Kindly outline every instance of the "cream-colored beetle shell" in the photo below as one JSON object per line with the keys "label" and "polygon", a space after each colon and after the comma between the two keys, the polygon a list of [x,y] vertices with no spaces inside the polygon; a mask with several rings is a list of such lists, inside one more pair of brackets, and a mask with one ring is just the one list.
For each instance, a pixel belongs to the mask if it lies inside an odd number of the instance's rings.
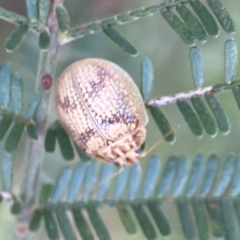
{"label": "cream-colored beetle shell", "polygon": [[132,164],[136,162],[140,156],[139,149],[146,137],[146,132],[145,127],[148,122],[148,116],[140,92],[131,77],[121,68],[115,64],[106,60],[100,59],[85,59],[72,64],[63,72],[58,81],[57,85],[55,98],[57,110],[61,123],[80,148],[90,155],[100,160],[116,163],[121,166]]}

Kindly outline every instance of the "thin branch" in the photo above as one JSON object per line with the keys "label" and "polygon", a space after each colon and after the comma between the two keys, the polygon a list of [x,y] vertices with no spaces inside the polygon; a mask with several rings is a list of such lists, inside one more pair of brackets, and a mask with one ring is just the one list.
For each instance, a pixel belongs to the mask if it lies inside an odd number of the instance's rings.
{"label": "thin branch", "polygon": [[56,64],[57,55],[59,47],[58,42],[58,22],[57,24],[55,9],[58,4],[63,4],[63,0],[52,0],[51,10],[48,21],[47,25],[49,29],[51,41],[48,51],[40,52],[38,70],[36,81],[36,90],[42,92],[42,100],[40,104],[36,118],[36,126],[38,133],[38,140],[34,141],[32,140],[28,140],[25,153],[26,161],[26,173],[22,183],[22,187],[21,194],[23,201],[22,213],[18,217],[16,227],[16,239],[27,239],[28,235],[27,229],[23,237],[23,233],[18,231],[23,225],[28,226],[32,214],[31,210],[34,205],[38,202],[39,187],[39,175],[44,156],[44,130],[46,126],[49,106],[51,92],[52,88],[46,92],[41,86],[41,79],[43,75],[48,74],[54,76],[57,63]]}
{"label": "thin branch", "polygon": [[42,23],[38,21],[36,22],[29,22],[29,20],[25,17],[16,13],[12,12],[0,7],[0,19],[1,19],[5,21],[13,24],[16,25],[22,24],[24,22],[28,22],[29,24],[29,30],[34,33],[38,35],[39,35],[39,33],[47,27],[42,24]]}
{"label": "thin branch", "polygon": [[158,98],[148,100],[146,103],[147,106],[155,105],[162,106],[175,103],[177,100],[184,99],[188,99],[196,95],[200,96],[203,95],[208,92],[211,92],[213,88],[214,87],[210,86],[208,87],[202,88],[197,90],[193,90],[188,92],[182,93],[184,92],[179,93],[169,96],[158,97]]}
{"label": "thin branch", "polygon": [[[60,45],[63,45],[83,37],[84,36],[90,34],[94,34],[98,32],[102,31],[102,27],[107,25],[112,26],[127,24],[127,23],[158,13],[161,9],[169,7],[173,7],[180,3],[186,3],[190,0],[171,0],[163,3],[145,7],[143,7],[113,16],[106,18],[101,20],[95,21],[78,26],[70,28],[70,29],[67,35],[62,34],[61,38]],[[13,24],[18,25],[23,22],[29,21],[28,19],[20,15],[7,10],[0,7],[0,19],[2,19]],[[29,23],[30,30],[38,35],[45,26],[39,22]]]}
{"label": "thin branch", "polygon": [[0,7],[0,19],[2,19],[6,21],[15,25],[18,25],[22,23],[23,22],[29,21],[25,17],[10,11],[9,11],[5,9]]}
{"label": "thin branch", "polygon": [[234,87],[239,86],[240,86],[240,81],[235,81],[230,84],[222,83],[224,84],[219,84],[212,86],[210,86],[195,90],[190,90],[192,91],[178,93],[173,95],[160,97],[148,100],[145,104],[147,106],[155,105],[162,106],[175,103],[177,100],[184,99],[189,99],[194,96],[201,96],[208,92],[211,93],[224,92],[222,91],[232,90]]}
{"label": "thin branch", "polygon": [[[48,202],[43,205],[39,205],[35,208],[41,209],[45,208],[53,210],[60,207],[65,209],[66,210],[71,210],[79,208],[80,209],[86,209],[90,207],[100,208],[109,207],[114,207],[112,208],[120,207],[125,205],[128,206],[138,203],[140,204],[144,204],[150,202],[157,202],[161,203],[163,201],[167,199],[173,201],[173,202],[183,198],[183,196],[166,196],[166,195],[161,197],[159,196],[151,196],[147,198],[137,197],[136,197],[132,199],[125,198],[118,200],[114,200],[106,198],[106,199],[100,201],[98,200],[90,199],[87,201],[82,201],[84,200],[74,202],[60,201],[56,203]],[[214,200],[220,199],[220,197],[216,196],[211,196],[207,195],[201,196],[200,194],[196,194],[194,195],[189,197],[188,200],[191,199],[207,200],[208,199]],[[236,198],[227,193],[227,194],[221,196],[221,199],[229,199],[233,200]]]}
{"label": "thin branch", "polygon": [[173,0],[160,4],[153,5],[151,6],[143,7],[113,16],[106,18],[101,20],[95,21],[78,26],[70,28],[70,29],[67,35],[62,35],[60,44],[63,45],[80,38],[84,37],[85,35],[92,34],[102,31],[102,27],[107,25],[112,26],[127,24],[128,23],[145,17],[150,16],[156,13],[159,13],[160,10],[167,7],[173,7],[180,3],[186,3],[190,1],[188,0]]}

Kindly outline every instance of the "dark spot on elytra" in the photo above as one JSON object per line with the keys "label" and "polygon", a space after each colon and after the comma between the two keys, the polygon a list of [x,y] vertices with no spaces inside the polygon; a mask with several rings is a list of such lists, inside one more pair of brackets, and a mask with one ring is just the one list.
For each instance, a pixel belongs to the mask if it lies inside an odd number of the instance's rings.
{"label": "dark spot on elytra", "polygon": [[99,66],[94,66],[95,68],[96,78],[98,79],[97,83],[93,78],[93,80],[89,82],[91,86],[91,91],[88,92],[90,98],[93,94],[98,94],[105,86],[105,80],[111,78],[111,75],[103,68]]}
{"label": "dark spot on elytra", "polygon": [[106,78],[108,79],[112,78],[112,75],[109,74],[106,70],[106,69],[100,66],[96,66],[96,73],[100,82],[104,82]]}
{"label": "dark spot on elytra", "polygon": [[77,134],[77,138],[76,142],[81,146],[81,148],[85,150],[86,149],[86,145],[89,140],[92,136],[96,136],[96,131],[93,129],[89,129],[87,130],[83,133],[79,134]]}
{"label": "dark spot on elytra", "polygon": [[128,124],[136,123],[136,127],[138,125],[137,122],[138,122],[134,116],[129,116],[125,114],[114,114],[110,117],[112,118],[103,119],[101,125],[105,126],[106,125],[110,124],[123,123],[127,125]]}
{"label": "dark spot on elytra", "polygon": [[70,101],[68,96],[66,96],[64,97],[64,101],[61,101],[58,95],[57,95],[56,99],[57,105],[61,107],[64,111],[66,113],[70,112],[71,111],[77,107],[76,103],[74,103],[70,104]]}

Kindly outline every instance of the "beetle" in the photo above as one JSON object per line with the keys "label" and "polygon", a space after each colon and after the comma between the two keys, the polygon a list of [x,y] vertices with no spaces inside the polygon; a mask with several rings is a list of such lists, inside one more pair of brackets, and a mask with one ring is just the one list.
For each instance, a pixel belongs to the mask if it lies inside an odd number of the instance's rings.
{"label": "beetle", "polygon": [[88,154],[101,161],[110,162],[120,166],[130,165],[136,163],[141,156],[141,146],[146,138],[146,126],[148,123],[148,117],[143,100],[138,88],[133,80],[126,71],[114,63],[103,59],[89,58],[72,63],[61,75],[57,83],[55,95],[55,103],[60,122],[79,147]]}

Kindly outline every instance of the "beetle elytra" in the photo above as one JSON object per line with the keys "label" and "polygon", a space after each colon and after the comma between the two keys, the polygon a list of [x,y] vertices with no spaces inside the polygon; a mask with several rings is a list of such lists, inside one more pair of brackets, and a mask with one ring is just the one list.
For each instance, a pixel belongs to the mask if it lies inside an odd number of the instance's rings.
{"label": "beetle elytra", "polygon": [[140,149],[146,137],[146,126],[148,122],[148,118],[144,103],[138,88],[130,76],[121,68],[117,65],[107,60],[90,58],[78,61],[70,65],[61,75],[57,83],[55,99],[58,115],[63,126],[79,147],[88,154],[100,160],[107,162],[111,162],[121,166],[130,165],[136,163],[141,156]]}

